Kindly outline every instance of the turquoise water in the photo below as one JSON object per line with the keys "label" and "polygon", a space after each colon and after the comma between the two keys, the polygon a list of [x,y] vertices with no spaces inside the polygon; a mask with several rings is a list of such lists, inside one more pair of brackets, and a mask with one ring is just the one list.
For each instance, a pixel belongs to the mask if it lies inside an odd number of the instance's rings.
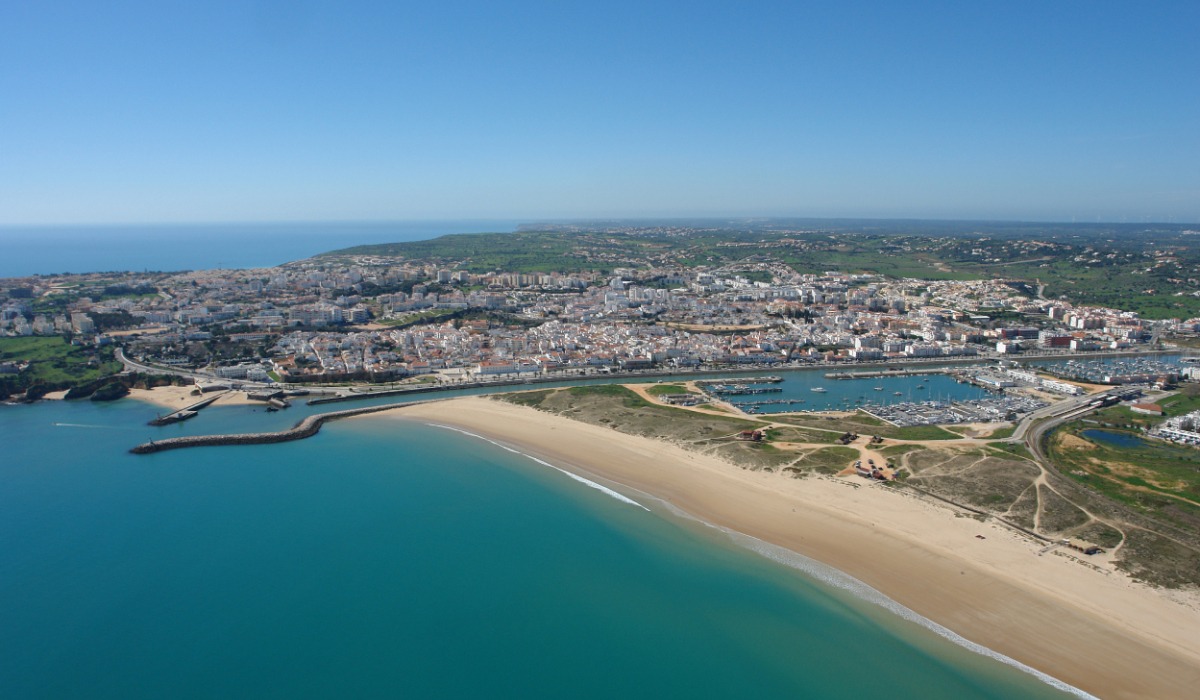
{"label": "turquoise water", "polygon": [[[773,386],[781,388],[783,392],[758,395],[730,396],[729,400],[736,402],[783,399],[804,402],[788,404],[769,404],[758,407],[758,411],[763,414],[797,411],[850,410],[871,405],[889,405],[903,402],[946,401],[958,401],[985,398],[990,395],[986,390],[972,385],[958,382],[948,375],[936,374],[908,377],[887,377],[848,379],[830,379],[824,374],[847,370],[843,368],[822,368],[824,369],[775,372],[785,380]],[[848,368],[863,372],[863,366]],[[812,389],[825,389],[820,393]]]}
{"label": "turquoise water", "polygon": [[[183,450],[142,457],[127,454],[129,446],[161,432],[142,424],[154,409],[131,400],[108,405],[56,402],[0,410],[0,630],[0,696],[68,698],[255,697],[569,697],[1051,698],[1065,695],[1031,676],[947,642],[925,629],[740,546],[722,532],[671,514],[643,495],[627,494],[650,510],[614,498],[530,459],[460,433],[380,416],[336,423],[309,440],[272,446]],[[243,410],[213,408],[197,420],[219,429],[246,424]]]}

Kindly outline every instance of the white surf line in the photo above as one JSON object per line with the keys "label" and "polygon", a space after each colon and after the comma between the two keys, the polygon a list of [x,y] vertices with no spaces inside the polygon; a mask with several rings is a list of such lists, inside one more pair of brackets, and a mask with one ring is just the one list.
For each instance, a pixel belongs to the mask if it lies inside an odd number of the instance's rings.
{"label": "white surf line", "polygon": [[456,427],[432,423],[428,425],[461,433],[488,442],[509,452],[523,456],[545,466],[553,469],[577,481],[602,492],[622,502],[639,507],[649,512],[650,509],[639,503],[612,489],[568,471],[543,460],[489,438]]}
{"label": "white surf line", "polygon": [[848,592],[859,599],[879,606],[906,620],[914,623],[963,648],[1019,670],[1054,688],[1085,700],[1101,700],[1089,693],[1014,659],[968,639],[944,626],[919,614],[858,579],[840,570],[786,548],[698,518],[665,501],[660,501],[672,512],[679,516],[695,521],[724,533],[736,544],[778,563],[801,572],[825,584]]}
{"label": "white surf line", "polygon": [[[1019,670],[1054,688],[1084,700],[1101,700],[1087,692],[1005,655],[970,640],[942,625],[917,613],[849,574],[781,546],[775,545],[732,529],[714,524],[690,514],[665,500],[649,496],[674,514],[722,532],[737,545],[785,566],[799,571],[827,585],[847,592],[861,600],[874,604],[926,629],[956,645]],[[622,501],[650,511],[647,507],[613,490],[494,440],[456,427],[432,423],[426,425],[454,431],[483,440],[512,453],[522,455]]]}

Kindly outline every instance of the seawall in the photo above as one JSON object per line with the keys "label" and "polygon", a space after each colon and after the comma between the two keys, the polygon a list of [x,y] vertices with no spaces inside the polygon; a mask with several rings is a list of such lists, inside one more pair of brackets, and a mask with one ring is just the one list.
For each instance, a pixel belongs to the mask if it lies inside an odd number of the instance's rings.
{"label": "seawall", "polygon": [[324,413],[306,417],[290,429],[276,432],[206,435],[177,437],[140,444],[129,450],[134,454],[149,454],[174,449],[208,446],[269,444],[302,439],[315,435],[324,423],[344,418],[390,410],[412,404],[412,402],[407,402]]}

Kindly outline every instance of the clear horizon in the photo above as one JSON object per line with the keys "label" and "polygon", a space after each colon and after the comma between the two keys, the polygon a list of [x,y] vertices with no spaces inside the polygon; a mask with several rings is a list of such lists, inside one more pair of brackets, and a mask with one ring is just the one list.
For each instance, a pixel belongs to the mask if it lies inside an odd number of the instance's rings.
{"label": "clear horizon", "polygon": [[902,217],[789,215],[767,216],[739,215],[680,215],[672,216],[622,217],[477,217],[467,218],[445,217],[430,218],[352,219],[297,219],[158,221],[54,222],[28,222],[0,223],[0,232],[45,228],[97,228],[206,227],[239,226],[254,227],[305,226],[374,226],[459,223],[464,224],[501,222],[518,226],[543,224],[556,225],[600,223],[617,223],[640,224],[718,221],[736,222],[741,220],[750,221],[802,220],[840,222],[860,221],[1007,224],[1103,226],[1108,225],[1127,225],[1200,226],[1200,219],[1190,221],[1134,220],[1072,220],[1001,218],[964,218],[921,216]]}
{"label": "clear horizon", "polygon": [[485,220],[566,220],[772,217],[1177,224],[1200,221],[1200,94],[1191,88],[1200,65],[1191,37],[1200,6],[1178,1],[1136,7],[1078,2],[989,5],[935,2],[915,8],[874,1],[835,7],[622,2],[578,7],[528,1],[501,6],[474,1],[410,7],[371,1],[352,4],[217,1],[188,9],[136,0],[86,8],[52,1],[0,9],[0,210],[2,226]]}

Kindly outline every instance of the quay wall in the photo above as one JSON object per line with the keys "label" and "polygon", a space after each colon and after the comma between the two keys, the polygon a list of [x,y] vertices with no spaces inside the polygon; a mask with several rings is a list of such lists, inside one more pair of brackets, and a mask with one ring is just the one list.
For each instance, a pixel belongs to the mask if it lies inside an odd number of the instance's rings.
{"label": "quay wall", "polygon": [[276,432],[187,436],[170,438],[139,444],[129,451],[134,454],[149,454],[174,449],[208,446],[268,444],[284,442],[307,438],[317,434],[324,423],[344,418],[390,410],[412,404],[408,402],[345,410],[313,415],[305,418],[290,429]]}

